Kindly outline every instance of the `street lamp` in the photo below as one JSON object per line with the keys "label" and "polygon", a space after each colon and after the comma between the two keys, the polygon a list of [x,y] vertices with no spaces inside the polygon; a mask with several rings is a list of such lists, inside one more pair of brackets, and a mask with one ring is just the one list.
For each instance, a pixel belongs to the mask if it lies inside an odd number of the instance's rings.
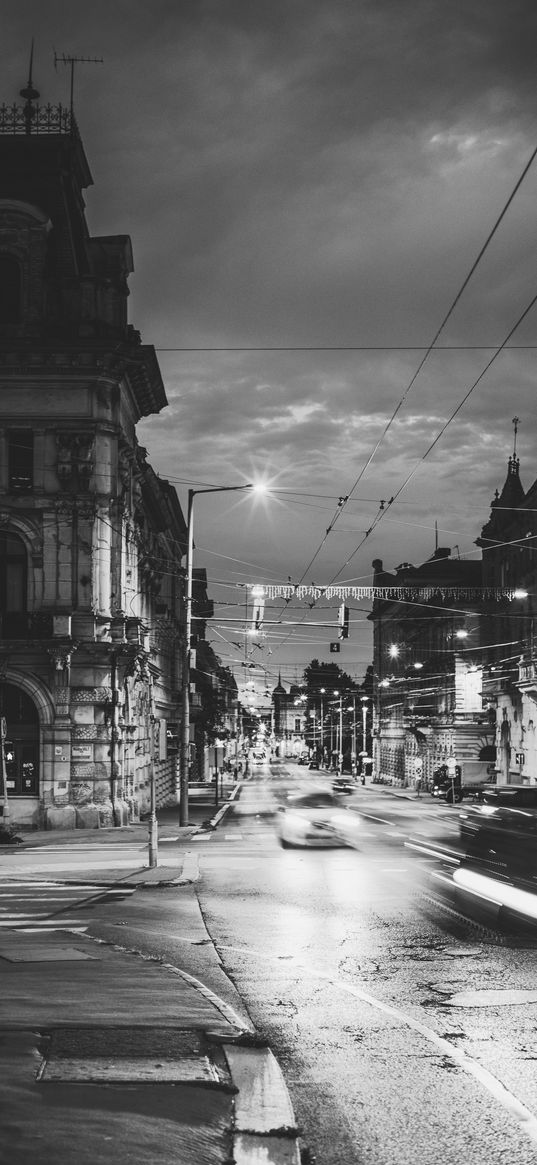
{"label": "street lamp", "polygon": [[193,568],[193,515],[194,497],[198,494],[229,492],[252,490],[258,493],[266,493],[266,486],[262,483],[246,483],[241,485],[212,487],[188,490],[187,532],[186,594],[182,614],[183,635],[182,648],[182,677],[181,710],[182,714],[181,733],[180,766],[180,826],[189,825],[189,763],[190,741],[190,693],[191,647]]}
{"label": "street lamp", "polygon": [[365,755],[367,754],[366,739],[367,711],[368,696],[361,696],[362,708],[362,754],[363,752],[362,761],[362,770],[365,775]]}
{"label": "street lamp", "polygon": [[319,691],[320,691],[320,712],[321,734],[321,763],[324,763],[324,741],[325,737],[324,724],[324,715],[323,696],[326,690],[324,687],[321,687]]}

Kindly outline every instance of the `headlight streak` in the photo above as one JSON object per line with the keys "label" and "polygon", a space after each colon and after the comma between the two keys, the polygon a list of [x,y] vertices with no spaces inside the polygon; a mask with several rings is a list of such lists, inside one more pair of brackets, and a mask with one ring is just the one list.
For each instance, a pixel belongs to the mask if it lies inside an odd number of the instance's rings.
{"label": "headlight streak", "polygon": [[404,846],[407,848],[445,860],[455,865],[460,865],[461,859],[444,850],[436,850],[417,842],[405,841]]}
{"label": "headlight streak", "polygon": [[528,918],[537,919],[537,898],[533,893],[519,889],[513,885],[500,883],[474,871],[463,868],[456,871],[453,875],[453,881],[463,889],[498,906],[504,906]]}

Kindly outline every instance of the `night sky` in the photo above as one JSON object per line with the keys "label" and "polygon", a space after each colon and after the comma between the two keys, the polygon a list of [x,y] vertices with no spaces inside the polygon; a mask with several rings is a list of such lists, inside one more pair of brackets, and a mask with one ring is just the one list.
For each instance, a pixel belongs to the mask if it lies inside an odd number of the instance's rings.
{"label": "night sky", "polygon": [[[172,0],[21,3],[3,10],[1,100],[12,104],[26,81],[31,37],[35,37],[34,80],[44,104],[69,101],[69,69],[54,62],[54,51],[104,59],[76,66],[75,110],[95,184],[86,194],[91,234],[128,233],[135,249],[129,320],[157,350],[170,407],[138,427],[156,472],[176,483],[185,512],[187,487],[240,484],[263,476],[274,490],[262,503],[247,493],[195,499],[196,565],[207,567],[216,613],[208,634],[222,661],[263,687],[296,679],[313,656],[329,661],[334,628],[308,625],[335,622],[338,605],[268,604],[264,637],[244,645],[245,583],[371,583],[373,558],[392,570],[400,561],[423,562],[439,544],[471,558],[495,490],[502,487],[513,442],[513,416],[520,417],[517,448],[526,490],[537,476],[535,385],[537,366],[537,308],[532,309],[465,401],[459,406],[537,293],[537,160],[532,166],[424,366],[419,366],[537,144],[537,6],[531,0]],[[351,636],[337,660],[344,669],[360,679],[372,657],[366,603],[351,602]]]}

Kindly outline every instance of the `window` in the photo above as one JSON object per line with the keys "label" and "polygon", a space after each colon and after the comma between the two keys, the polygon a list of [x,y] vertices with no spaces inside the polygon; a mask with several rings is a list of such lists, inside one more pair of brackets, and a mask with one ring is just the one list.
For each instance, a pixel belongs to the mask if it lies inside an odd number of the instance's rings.
{"label": "window", "polygon": [[300,718],[295,718],[294,724],[294,728],[295,732],[300,732],[301,730],[301,722]]}
{"label": "window", "polygon": [[19,263],[14,256],[7,254],[0,254],[0,324],[18,324],[21,319],[21,303],[22,299],[21,288],[21,271]]}
{"label": "window", "polygon": [[9,533],[0,533],[0,611],[5,612],[21,612],[26,610],[27,568],[27,559],[26,550],[23,542],[17,535]]}
{"label": "window", "polygon": [[33,440],[33,433],[30,429],[12,431],[8,433],[9,491],[16,493],[24,493],[31,492],[33,488],[33,463],[34,459]]}

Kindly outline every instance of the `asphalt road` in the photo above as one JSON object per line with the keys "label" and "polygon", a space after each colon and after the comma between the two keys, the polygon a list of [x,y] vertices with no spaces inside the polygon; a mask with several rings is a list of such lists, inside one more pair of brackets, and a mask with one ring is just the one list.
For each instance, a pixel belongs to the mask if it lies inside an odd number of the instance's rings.
{"label": "asphalt road", "polygon": [[529,1165],[537,1156],[535,940],[531,929],[502,926],[496,908],[455,891],[451,878],[452,860],[458,845],[458,809],[390,798],[377,789],[358,790],[354,801],[362,836],[358,849],[281,850],[275,836],[273,812],[288,790],[318,777],[292,765],[260,769],[244,789],[237,810],[214,832],[203,833],[186,843],[193,884],[183,889],[141,890],[122,900],[95,901],[80,910],[92,933],[181,965],[185,939],[181,933],[178,895],[190,895],[193,913],[199,901],[205,926],[194,939],[200,974],[205,982],[203,956],[210,937],[220,956],[221,968],[205,969],[215,990],[237,1008],[239,1000],[280,1061],[303,1134],[305,1160],[323,1165],[458,1165],[469,1160],[474,1165]]}

